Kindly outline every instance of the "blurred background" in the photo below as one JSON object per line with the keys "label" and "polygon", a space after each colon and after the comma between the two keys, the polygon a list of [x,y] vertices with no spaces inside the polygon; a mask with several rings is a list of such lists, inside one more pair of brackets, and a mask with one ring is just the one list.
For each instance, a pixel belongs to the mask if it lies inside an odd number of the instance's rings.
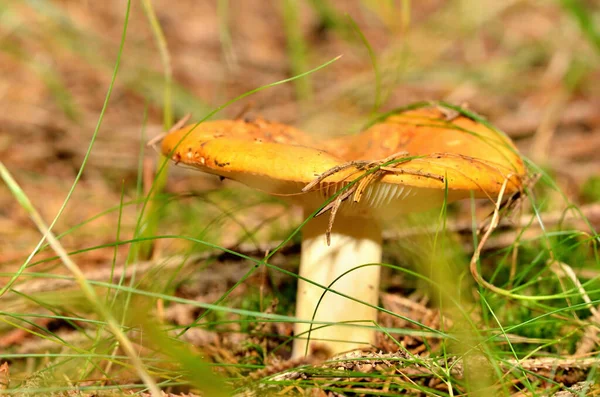
{"label": "blurred background", "polygon": [[[145,144],[189,112],[194,122],[235,98],[257,88],[301,74],[339,57],[336,61],[298,80],[273,86],[232,102],[211,118],[261,117],[293,125],[317,136],[355,133],[378,113],[418,101],[443,100],[470,108],[509,135],[525,155],[555,180],[558,190],[549,182],[538,190],[540,215],[552,225],[561,222],[564,208],[573,202],[597,229],[600,224],[600,4],[594,0],[296,0],[132,1],[130,11],[125,0],[0,0],[0,157],[48,223],[57,215],[89,149],[89,162],[54,230],[69,251],[83,251],[75,257],[84,271],[100,271],[133,259],[126,243],[115,248],[111,243],[135,236],[141,202],[152,186],[159,156]],[[177,167],[168,167],[169,179],[156,190],[170,193],[149,206],[155,233],[191,236],[262,256],[270,241],[280,241],[298,225],[302,215],[279,200]],[[30,255],[41,235],[3,183],[0,187],[0,263],[5,279]],[[243,276],[245,268],[225,261],[216,273],[201,272],[202,282],[172,285],[170,293],[212,303]],[[154,258],[201,250],[185,240],[171,240],[154,245]],[[592,251],[585,245],[582,256],[564,255],[587,268],[578,269],[590,279],[599,277]],[[456,230],[466,229],[465,245],[472,244],[470,210],[458,211]],[[169,312],[169,321],[185,325],[196,317],[196,312]],[[13,339],[0,338],[0,348],[21,345],[32,335],[12,333]],[[58,260],[38,262],[34,271],[61,271]],[[239,301],[233,305],[267,311],[261,288],[260,303]],[[391,295],[385,295],[381,303],[391,311],[402,312]],[[290,276],[279,290],[292,300],[294,280]],[[516,234],[491,242],[496,249],[512,245]],[[386,259],[396,263],[411,262],[405,251],[399,260],[392,249]],[[292,303],[279,299],[278,313],[292,314]],[[387,280],[387,291],[401,290],[397,275]],[[275,257],[274,262],[294,269],[298,256],[291,260]],[[102,114],[117,61],[119,67],[107,106]],[[23,280],[18,280],[25,294],[40,290]],[[216,343],[216,337],[203,334],[196,343]],[[522,317],[506,317],[525,322],[531,314],[518,307]],[[36,261],[53,255],[48,248],[35,256]],[[272,332],[289,336],[289,323]],[[54,305],[64,305],[63,297],[49,296]],[[241,285],[232,296],[242,296],[248,289]],[[297,255],[297,237],[288,253]],[[96,279],[111,279],[105,274],[95,273]],[[263,275],[253,286],[265,286]],[[533,246],[530,258],[538,254]]]}
{"label": "blurred background", "polygon": [[[195,122],[229,100],[258,87],[303,73],[339,56],[336,62],[300,80],[272,87],[227,106],[212,118],[230,118],[247,114],[292,124],[315,134],[343,134],[357,131],[376,109],[386,110],[417,101],[442,99],[478,111],[515,140],[522,152],[552,173],[571,200],[580,204],[597,200],[600,188],[600,53],[599,4],[594,1],[460,0],[388,1],[346,0],[220,1],[155,0],[151,4],[133,1],[118,75],[83,178],[57,226],[61,231],[118,203],[123,188],[126,195],[136,189],[140,156],[150,161],[156,156],[147,148],[143,154],[142,144],[189,112]],[[81,164],[100,115],[118,54],[127,4],[122,0],[93,1],[1,0],[0,9],[0,158],[12,170],[46,220],[54,218]],[[27,253],[38,236],[5,189],[0,187],[0,261],[10,261]],[[114,233],[115,216],[108,216],[83,229],[70,243],[82,247]],[[168,187],[174,191],[191,188],[186,178],[201,180],[199,176],[177,170]],[[164,36],[158,39],[151,23],[158,23]]]}

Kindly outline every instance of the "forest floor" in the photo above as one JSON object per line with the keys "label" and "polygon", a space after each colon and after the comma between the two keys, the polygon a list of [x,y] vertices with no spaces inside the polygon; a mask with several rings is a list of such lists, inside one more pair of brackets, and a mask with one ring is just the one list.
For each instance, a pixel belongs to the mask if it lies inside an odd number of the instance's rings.
{"label": "forest floor", "polygon": [[[450,395],[467,391],[466,367],[435,364],[443,342],[411,333],[378,338],[377,349],[334,365],[315,355],[303,360],[289,360],[289,348],[278,348],[292,333],[292,324],[217,310],[206,316],[205,304],[292,317],[295,278],[262,269],[242,281],[251,265],[245,260],[183,239],[157,239],[148,254],[125,242],[139,237],[138,217],[158,164],[158,155],[144,144],[188,113],[197,121],[228,101],[254,89],[302,73],[342,55],[339,59],[305,78],[267,88],[224,107],[212,119],[231,119],[243,115],[291,124],[317,136],[334,136],[358,131],[377,112],[421,101],[442,100],[464,106],[482,115],[512,138],[521,152],[545,173],[535,190],[535,222],[530,207],[510,218],[487,242],[486,277],[494,275],[495,253],[514,246],[516,239],[550,236],[547,248],[524,243],[522,264],[541,267],[550,257],[572,269],[580,295],[533,307],[511,297],[497,297],[496,305],[507,305],[501,319],[505,325],[524,324],[531,318],[582,302],[597,305],[600,275],[597,232],[600,227],[600,51],[599,8],[586,1],[547,2],[510,0],[389,2],[349,1],[302,2],[157,0],[148,11],[144,1],[132,3],[119,68],[105,112],[100,116],[113,74],[126,21],[126,1],[0,1],[0,158],[47,224],[59,215],[52,229],[85,276],[100,292],[108,282],[152,292],[145,297],[118,290],[125,301],[110,306],[119,318],[136,328],[127,332],[155,378],[164,381],[165,392],[218,395],[218,391],[181,380],[173,362],[162,366],[151,359],[174,343],[147,330],[161,323],[179,331],[202,315],[205,324],[175,337],[215,367],[231,390],[249,395],[309,393],[313,395],[393,395],[393,382],[414,393]],[[0,392],[104,393],[138,391],[143,384],[113,340],[107,328],[93,321],[101,320],[52,248],[35,249],[42,235],[12,191],[2,184],[0,190],[0,285],[11,285],[0,297],[0,367]],[[154,235],[190,236],[259,259],[293,231],[302,219],[301,212],[287,204],[235,184],[170,166],[164,193],[153,207]],[[529,395],[566,392],[566,386],[587,387],[586,393],[598,393],[589,370],[598,351],[597,336],[589,326],[599,323],[593,305],[534,323],[528,332],[514,331],[509,343],[493,347],[504,353],[512,343],[521,345],[510,359],[536,360],[519,367],[526,372],[486,385],[502,395]],[[412,276],[390,272],[381,295],[381,307],[432,328],[443,329],[444,316]],[[386,261],[400,265],[415,252],[423,224],[404,230],[391,224],[386,233]],[[471,207],[467,204],[453,207],[447,224],[463,257],[465,274],[473,247]],[[270,263],[291,271],[297,268],[300,239],[293,239]],[[550,286],[529,293],[543,295],[566,291],[559,275],[548,282],[540,269],[539,278]],[[381,313],[381,326],[418,331],[420,327]],[[147,13],[154,12],[166,43],[168,60],[161,51]],[[85,159],[85,168],[62,212],[62,208]],[[422,367],[396,363],[420,357]],[[352,371],[353,377],[340,381],[339,370]],[[475,213],[485,216],[491,208],[482,204]],[[171,91],[165,91],[165,76],[172,79]],[[567,242],[552,240],[568,231]],[[152,314],[152,321],[142,318],[141,309]],[[508,359],[494,369],[513,366]],[[517,288],[500,274],[498,281]],[[472,309],[473,319],[486,316]],[[113,292],[102,292],[108,303]],[[431,368],[447,369],[443,376]],[[360,358],[371,359],[368,369]]]}

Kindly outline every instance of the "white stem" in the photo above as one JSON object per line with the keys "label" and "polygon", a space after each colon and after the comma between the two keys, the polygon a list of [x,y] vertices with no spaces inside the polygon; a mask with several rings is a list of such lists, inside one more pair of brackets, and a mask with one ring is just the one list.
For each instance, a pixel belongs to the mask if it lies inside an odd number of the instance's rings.
{"label": "white stem", "polygon": [[[328,216],[323,216],[310,220],[302,230],[303,236],[300,268],[299,275],[327,288],[340,275],[360,265],[381,262],[381,230],[377,222],[371,219],[358,217],[347,217],[337,214],[331,235],[331,245],[327,246],[325,233],[328,222]],[[367,347],[374,343],[375,333],[373,329],[349,325],[325,326],[313,323],[310,335],[310,343],[324,347],[334,354],[362,347]],[[356,302],[328,291],[320,302],[314,321],[343,322],[351,321],[355,324],[372,326],[377,317],[377,310],[362,303]],[[372,305],[377,305],[379,292],[380,266],[363,267],[346,274],[329,288]],[[299,279],[297,298],[296,318],[310,321],[324,289]],[[310,323],[296,323],[294,330],[296,337],[293,348],[293,357],[300,357],[305,354]]]}

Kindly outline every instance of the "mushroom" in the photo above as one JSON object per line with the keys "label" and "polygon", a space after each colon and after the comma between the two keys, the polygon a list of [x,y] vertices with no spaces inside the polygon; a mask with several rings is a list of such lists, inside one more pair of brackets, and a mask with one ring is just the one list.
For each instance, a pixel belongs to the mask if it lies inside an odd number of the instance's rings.
{"label": "mushroom", "polygon": [[372,345],[375,341],[375,330],[372,324],[376,321],[382,251],[382,221],[397,215],[430,209],[448,202],[470,197],[496,199],[503,186],[507,195],[520,190],[526,169],[508,137],[459,113],[450,117],[438,106],[393,114],[360,134],[316,142],[313,138],[292,127],[262,120],[252,121],[213,121],[183,128],[168,135],[162,142],[162,152],[175,161],[218,176],[235,180],[271,194],[287,196],[303,208],[305,217],[330,211],[330,216],[314,216],[303,227],[296,314],[295,337],[292,356],[299,357],[309,351],[308,340],[326,348],[331,354]]}

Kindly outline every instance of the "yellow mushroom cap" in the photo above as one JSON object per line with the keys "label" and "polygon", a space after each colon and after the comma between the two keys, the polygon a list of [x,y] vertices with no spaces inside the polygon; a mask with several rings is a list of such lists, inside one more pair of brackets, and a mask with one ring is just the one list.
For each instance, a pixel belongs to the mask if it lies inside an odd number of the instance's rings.
{"label": "yellow mushroom cap", "polygon": [[397,207],[394,212],[406,212],[429,208],[444,201],[446,185],[449,201],[467,197],[473,192],[476,197],[496,198],[506,181],[505,193],[509,194],[519,190],[526,172],[524,165],[514,146],[507,137],[462,115],[449,119],[439,108],[428,108],[393,114],[360,134],[327,140],[318,140],[292,127],[262,120],[252,121],[213,121],[183,128],[169,134],[162,142],[162,152],[178,163],[187,165],[209,173],[235,180],[272,194],[295,195],[300,200],[310,201],[310,207],[321,205],[323,201],[355,179],[365,175],[364,168],[352,166],[333,174],[314,186],[312,193],[301,193],[302,188],[327,170],[358,160],[377,161],[400,152],[406,152],[407,157],[392,165],[394,171],[386,171],[366,187],[360,203],[348,202],[353,211],[368,212],[370,208]]}

